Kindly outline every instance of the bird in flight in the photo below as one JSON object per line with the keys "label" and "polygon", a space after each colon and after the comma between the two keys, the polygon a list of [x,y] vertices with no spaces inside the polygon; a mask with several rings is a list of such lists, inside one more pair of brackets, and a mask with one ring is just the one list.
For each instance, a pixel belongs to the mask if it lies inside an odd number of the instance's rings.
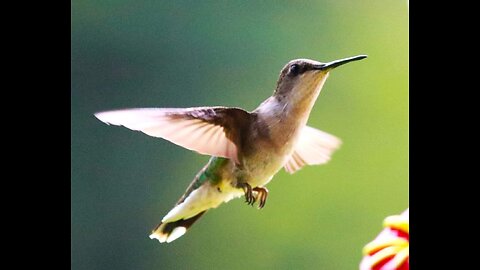
{"label": "bird in flight", "polygon": [[319,165],[328,162],[332,154],[341,144],[340,138],[306,125],[308,118],[318,96],[331,70],[341,65],[366,58],[365,54],[324,63],[308,59],[295,59],[286,64],[281,71],[273,95],[260,104],[255,110],[249,112],[239,108],[215,106],[211,107],[176,108],[136,108],[101,112],[94,114],[98,119],[108,124],[122,126],[156,137],[160,137],[183,147],[211,157],[207,163],[196,175],[191,183],[175,205],[164,217],[151,233],[150,238],[169,243],[183,235],[206,211],[232,199],[244,196],[247,203],[251,205],[258,201],[258,208],[264,208],[269,193],[265,186],[281,168],[292,174],[306,165]]}

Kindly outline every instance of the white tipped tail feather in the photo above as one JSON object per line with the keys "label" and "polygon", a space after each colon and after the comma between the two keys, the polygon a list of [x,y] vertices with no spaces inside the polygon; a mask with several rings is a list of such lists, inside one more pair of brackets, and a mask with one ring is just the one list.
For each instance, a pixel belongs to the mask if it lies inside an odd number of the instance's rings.
{"label": "white tipped tail feather", "polygon": [[156,239],[161,243],[169,243],[177,239],[186,233],[189,228],[209,209],[218,207],[221,203],[230,201],[231,199],[242,196],[245,193],[240,189],[235,189],[229,185],[226,184],[222,192],[218,192],[217,188],[209,184],[205,184],[190,193],[184,200],[180,202],[172,209],[167,214],[162,220],[162,221],[153,231],[150,236],[151,239]]}
{"label": "white tipped tail feather", "polygon": [[161,243],[165,243],[163,242],[169,243],[175,240],[185,234],[187,230],[187,228],[182,226],[176,227],[168,231],[165,230],[167,225],[172,224],[170,223],[165,223],[161,225],[160,225],[158,229],[153,232],[149,237],[151,238],[149,239],[156,239]]}

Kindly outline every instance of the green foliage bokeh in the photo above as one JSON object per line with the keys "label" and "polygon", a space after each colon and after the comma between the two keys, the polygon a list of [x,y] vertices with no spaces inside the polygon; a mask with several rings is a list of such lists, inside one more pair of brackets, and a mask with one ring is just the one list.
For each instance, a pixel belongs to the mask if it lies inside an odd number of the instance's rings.
{"label": "green foliage bokeh", "polygon": [[[383,217],[401,212],[408,207],[408,7],[406,1],[178,1],[74,1],[72,7],[71,163],[71,193],[72,197],[71,236],[72,269],[277,269],[358,269],[362,247],[380,232]],[[324,62],[359,54],[368,54],[367,59],[343,66],[332,72],[310,116],[308,124],[342,138],[342,146],[328,165],[307,167],[291,176],[282,169],[268,186],[270,193],[266,207],[261,210],[247,206],[242,199],[237,199],[207,213],[186,235],[170,244],[161,244],[148,238],[150,231],[170,209],[208,158],[181,148],[168,142],[123,128],[104,125],[92,113],[103,110],[134,107],[184,107],[214,105],[237,106],[251,111],[272,93],[280,70],[287,61],[297,58],[310,58]]]}

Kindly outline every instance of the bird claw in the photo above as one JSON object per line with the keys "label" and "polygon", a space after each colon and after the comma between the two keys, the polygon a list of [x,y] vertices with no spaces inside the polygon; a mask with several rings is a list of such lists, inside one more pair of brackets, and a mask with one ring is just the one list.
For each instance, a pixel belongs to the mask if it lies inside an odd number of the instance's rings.
{"label": "bird claw", "polygon": [[245,201],[248,205],[252,205],[255,203],[256,199],[254,195],[253,196],[253,191],[251,186],[248,184],[246,183],[242,185],[243,191],[244,189],[245,197]]}
{"label": "bird claw", "polygon": [[258,207],[260,209],[262,209],[265,205],[268,195],[268,189],[264,187],[256,187],[252,189],[257,192],[257,199],[259,196],[260,200]]}
{"label": "bird claw", "polygon": [[[258,207],[260,209],[264,207],[265,205],[268,194],[268,190],[264,187],[256,187],[252,189],[252,188],[249,184],[245,183],[241,185],[241,187],[244,191],[245,195],[245,202],[249,205],[254,205],[258,198],[260,199]],[[253,191],[254,191],[258,194],[254,195]]]}

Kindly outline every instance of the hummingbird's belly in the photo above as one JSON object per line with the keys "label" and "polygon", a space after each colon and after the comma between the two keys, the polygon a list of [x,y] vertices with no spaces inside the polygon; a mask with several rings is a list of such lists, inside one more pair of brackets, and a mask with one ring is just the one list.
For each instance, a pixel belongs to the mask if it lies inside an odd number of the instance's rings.
{"label": "hummingbird's belly", "polygon": [[272,153],[267,154],[263,153],[256,158],[252,158],[244,163],[246,175],[245,176],[247,183],[254,187],[261,186],[265,186],[282,167],[284,166],[288,159],[288,155],[280,155]]}
{"label": "hummingbird's belly", "polygon": [[257,140],[255,148],[243,159],[243,172],[245,175],[244,179],[239,179],[245,181],[253,187],[261,186],[265,186],[273,177],[287,162],[290,157],[298,138],[298,127],[294,128],[290,127],[291,128],[272,127],[269,131],[271,138],[277,138],[281,137],[283,139],[274,141],[270,140]]}

